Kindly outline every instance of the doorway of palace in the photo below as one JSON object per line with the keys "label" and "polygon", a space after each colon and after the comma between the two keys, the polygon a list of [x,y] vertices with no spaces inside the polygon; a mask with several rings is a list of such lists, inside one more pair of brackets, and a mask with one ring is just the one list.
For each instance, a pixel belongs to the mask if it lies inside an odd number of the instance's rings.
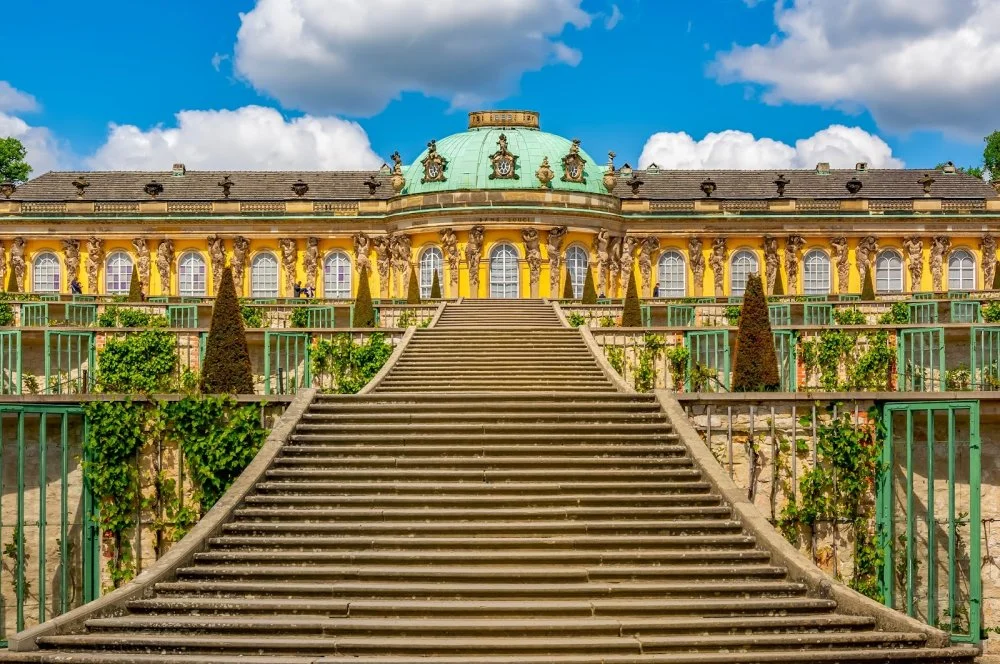
{"label": "doorway of palace", "polygon": [[508,244],[501,244],[492,250],[490,256],[490,298],[514,299],[519,297],[519,263],[518,256],[514,247]]}
{"label": "doorway of palace", "polygon": [[885,442],[882,452],[882,473],[878,489],[878,527],[882,556],[881,586],[885,604],[951,634],[954,641],[979,642],[981,635],[982,583],[981,579],[980,454],[979,402],[973,401],[891,403],[884,406]]}

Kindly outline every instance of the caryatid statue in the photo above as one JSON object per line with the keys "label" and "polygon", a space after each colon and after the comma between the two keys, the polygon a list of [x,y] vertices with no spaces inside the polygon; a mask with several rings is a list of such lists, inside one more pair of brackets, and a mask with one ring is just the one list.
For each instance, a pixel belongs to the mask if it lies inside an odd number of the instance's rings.
{"label": "caryatid statue", "polygon": [[915,292],[920,290],[922,286],[923,260],[923,242],[921,237],[915,235],[903,237],[903,246],[906,251],[910,276],[911,290]]}
{"label": "caryatid statue", "polygon": [[620,277],[625,285],[623,289],[627,289],[627,281],[634,267],[635,254],[643,239],[636,236],[625,236],[622,241],[619,257],[619,267]]}
{"label": "caryatid statue", "polygon": [[934,291],[940,291],[944,290],[943,283],[943,261],[945,254],[951,249],[951,241],[949,237],[945,236],[934,236],[932,240],[930,256],[930,261],[933,284]]}
{"label": "caryatid statue", "polygon": [[382,298],[387,298],[389,291],[390,271],[392,259],[391,251],[392,239],[391,233],[385,235],[375,236],[372,240],[376,255],[376,266],[380,279],[380,294]]}
{"label": "caryatid statue", "polygon": [[872,236],[864,236],[859,242],[856,249],[856,263],[863,288],[867,272],[872,268],[874,259],[878,251],[878,242],[876,237]]}
{"label": "caryatid statue", "polygon": [[295,238],[283,238],[279,240],[279,245],[286,285],[286,297],[295,297],[296,268],[297,260],[297,244]]}
{"label": "caryatid statue", "polygon": [[156,263],[161,283],[161,291],[166,295],[171,295],[171,270],[174,259],[174,245],[172,239],[165,239],[160,241],[157,247],[157,254]]}
{"label": "caryatid statue", "polygon": [[694,282],[694,287],[691,293],[695,296],[701,296],[703,293],[703,283],[706,264],[702,250],[704,245],[699,237],[691,237],[688,241],[688,252],[689,260]]}
{"label": "caryatid statue", "polygon": [[404,233],[400,233],[392,235],[392,240],[390,244],[390,249],[392,257],[392,266],[395,274],[396,288],[397,297],[405,297],[407,291],[411,267],[411,256],[412,242],[410,236]]}
{"label": "caryatid statue", "polygon": [[95,236],[92,236],[88,239],[87,246],[88,255],[87,260],[87,266],[88,286],[91,293],[99,293],[99,274],[104,258],[104,240]]}
{"label": "caryatid statue", "polygon": [[469,272],[470,294],[472,298],[479,298],[479,271],[482,255],[485,232],[485,227],[481,225],[476,225],[471,228],[469,232],[469,237],[466,247],[466,261]]}
{"label": "caryatid statue", "polygon": [[539,297],[539,290],[540,272],[542,260],[540,248],[540,237],[537,229],[533,227],[526,227],[521,230],[522,241],[524,242],[525,250],[525,260],[529,267],[530,290],[532,299]]}
{"label": "caryatid statue", "polygon": [[608,246],[609,260],[609,276],[606,294],[607,297],[615,297],[620,284],[622,237],[612,237],[609,242]]}
{"label": "caryatid statue", "polygon": [[250,242],[246,237],[238,236],[233,241],[233,252],[231,260],[232,276],[235,289],[238,295],[243,293],[244,276],[247,264],[250,246]]}
{"label": "caryatid statue", "polygon": [[790,235],[786,238],[785,255],[785,265],[788,282],[788,288],[787,292],[792,295],[797,294],[798,286],[799,259],[801,250],[806,243],[805,239],[799,235]]}
{"label": "caryatid statue", "polygon": [[[980,243],[980,248],[982,255],[982,260],[984,279],[982,289],[992,289],[996,272],[997,250],[996,238],[989,234],[985,234]],[[0,282],[2,282],[2,277],[0,277]]]}
{"label": "caryatid statue", "polygon": [[26,265],[24,256],[26,243],[23,237],[16,237],[13,241],[11,249],[11,267],[13,271],[19,292],[24,292],[24,284]]}
{"label": "caryatid statue", "polygon": [[599,293],[605,293],[605,278],[608,270],[609,258],[609,248],[610,234],[608,230],[601,228],[595,237],[593,244],[597,257],[597,288]]}
{"label": "caryatid statue", "polygon": [[213,278],[213,287],[216,295],[221,287],[221,277],[226,263],[224,240],[218,234],[214,234],[207,237],[208,251],[211,263]]}
{"label": "caryatid statue", "polygon": [[638,261],[640,273],[642,278],[641,292],[643,297],[650,297],[652,289],[652,253],[659,248],[659,239],[654,236],[646,236],[641,242]]}
{"label": "caryatid statue", "polygon": [[728,251],[726,238],[722,237],[718,237],[713,240],[712,247],[712,252],[709,261],[713,274],[715,293],[717,297],[724,295],[724,271],[725,263],[728,258]]}
{"label": "caryatid statue", "polygon": [[846,237],[842,236],[838,236],[830,239],[831,251],[833,260],[837,267],[838,279],[837,293],[849,293],[849,269],[848,242]]}
{"label": "caryatid statue", "polygon": [[140,286],[144,294],[148,295],[150,291],[151,261],[150,251],[147,242],[145,238],[133,238],[132,243],[136,253],[136,268],[138,271]]}
{"label": "caryatid statue", "polygon": [[72,282],[79,277],[80,257],[80,241],[77,239],[63,239],[62,243],[66,276],[67,291],[70,291]]}
{"label": "caryatid statue", "polygon": [[355,267],[356,271],[360,274],[363,272],[370,272],[370,260],[369,256],[371,241],[367,234],[363,232],[358,232],[352,238],[354,247]]}
{"label": "caryatid statue", "polygon": [[7,283],[6,279],[7,275],[7,265],[5,245],[1,239],[0,242],[0,288],[6,289]]}
{"label": "caryatid statue", "polygon": [[319,239],[315,237],[309,237],[307,240],[307,245],[303,260],[303,264],[305,275],[305,284],[315,293],[319,270],[319,248],[318,250]]}
{"label": "caryatid statue", "polygon": [[766,273],[766,292],[769,296],[774,293],[775,285],[779,270],[778,239],[770,235],[765,235],[763,243],[765,269]]}
{"label": "caryatid statue", "polygon": [[550,297],[557,298],[561,295],[560,285],[562,268],[562,247],[566,237],[568,230],[566,226],[561,226],[549,230],[547,234],[547,248],[550,272]]}
{"label": "caryatid statue", "polygon": [[448,266],[450,287],[449,292],[450,297],[458,297],[460,256],[458,248],[458,242],[457,233],[451,228],[447,228],[440,231],[440,236],[443,249],[444,259]]}

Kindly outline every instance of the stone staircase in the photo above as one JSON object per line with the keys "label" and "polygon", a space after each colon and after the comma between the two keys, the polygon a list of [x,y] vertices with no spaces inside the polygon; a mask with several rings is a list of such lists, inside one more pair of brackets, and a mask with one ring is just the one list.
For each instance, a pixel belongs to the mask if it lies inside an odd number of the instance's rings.
{"label": "stone staircase", "polygon": [[695,464],[688,446],[655,397],[616,392],[575,330],[564,329],[544,303],[470,301],[447,306],[436,328],[416,331],[403,354],[373,392],[360,396],[317,396],[267,471],[221,529],[172,579],[156,583],[149,594],[87,620],[83,631],[39,636],[35,652],[1,654],[0,662],[208,662],[252,664],[637,664],[972,662],[975,650],[929,646],[926,631],[877,629],[874,616],[846,614],[832,599],[814,596],[764,549]]}

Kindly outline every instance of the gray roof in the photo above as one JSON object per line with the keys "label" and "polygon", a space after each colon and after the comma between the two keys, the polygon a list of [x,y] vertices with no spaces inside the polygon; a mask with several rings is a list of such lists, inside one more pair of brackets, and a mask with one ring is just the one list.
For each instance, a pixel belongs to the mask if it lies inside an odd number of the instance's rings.
{"label": "gray roof", "polygon": [[[291,186],[300,179],[310,187],[301,200],[354,200],[390,198],[393,194],[388,176],[378,171],[323,171],[301,172],[227,171],[223,172],[187,171],[183,176],[174,176],[171,171],[157,172],[117,172],[48,172],[20,186],[10,199],[26,201],[147,201],[153,199],[144,190],[145,185],[154,180],[163,185],[163,192],[157,196],[157,200],[174,201],[223,201],[223,189],[218,183],[228,175],[232,184],[230,199],[246,201],[265,200],[299,200]],[[77,198],[78,190],[72,183],[78,176],[84,176],[90,184],[81,200]],[[382,184],[373,197],[364,183],[372,175]]]}
{"label": "gray roof", "polygon": [[[232,182],[231,199],[246,201],[282,201],[300,199],[291,188],[300,179],[310,186],[302,200],[338,201],[392,198],[393,193],[388,174],[384,171],[212,171],[188,171],[180,177],[169,172],[49,172],[20,186],[11,198],[22,201],[143,201],[152,199],[144,190],[145,185],[154,180],[164,186],[157,199],[167,201],[217,201],[223,199],[223,189],[218,184],[227,174]],[[781,173],[789,182],[785,189],[785,198],[830,199],[866,198],[873,199],[913,199],[926,197],[919,181],[929,172],[934,179],[930,197],[948,199],[996,199],[999,195],[987,182],[963,173],[947,174],[941,171],[911,169],[835,170],[823,175],[814,170],[669,170],[647,169],[633,171],[644,184],[634,196],[627,177],[621,175],[613,194],[625,199],[694,200],[706,198],[700,187],[705,178],[711,178],[717,187],[711,198],[734,200],[772,199],[777,197],[775,181]],[[845,184],[855,177],[864,184],[857,196],[851,196]],[[81,200],[73,181],[83,175],[90,184]],[[372,197],[364,182],[373,175],[382,185]]]}
{"label": "gray roof", "polygon": [[[945,173],[941,171],[910,169],[882,169],[859,171],[854,169],[832,170],[823,175],[814,170],[646,170],[633,171],[644,183],[634,196],[627,177],[621,176],[613,194],[625,198],[634,198],[658,200],[689,200],[707,198],[701,189],[701,183],[710,177],[717,187],[711,197],[717,199],[777,199],[777,188],[774,182],[782,174],[788,182],[785,188],[784,198],[831,199],[869,198],[874,199],[912,199],[925,197],[923,186],[917,182],[929,173],[935,180],[931,188],[930,197],[948,199],[996,199],[999,195],[987,182],[964,173]],[[845,185],[854,178],[862,182],[863,187],[855,197],[850,194]]]}

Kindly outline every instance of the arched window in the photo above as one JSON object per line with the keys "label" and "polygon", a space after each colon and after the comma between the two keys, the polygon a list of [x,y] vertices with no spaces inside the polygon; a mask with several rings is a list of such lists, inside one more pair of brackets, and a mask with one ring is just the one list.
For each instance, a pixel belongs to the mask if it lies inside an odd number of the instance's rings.
{"label": "arched window", "polygon": [[825,295],[831,293],[831,262],[826,253],[819,249],[815,249],[805,254],[803,266],[803,273],[804,295]]}
{"label": "arched window", "polygon": [[438,247],[429,247],[423,251],[420,258],[419,265],[419,278],[421,298],[426,299],[431,297],[431,292],[434,272],[436,271],[438,275],[439,284],[442,288],[444,283],[443,266],[443,253]]}
{"label": "arched window", "polygon": [[114,251],[108,257],[106,263],[105,286],[105,292],[108,294],[127,294],[129,291],[133,268],[133,262],[129,255],[123,251]]}
{"label": "arched window", "polygon": [[903,293],[903,264],[902,257],[896,251],[886,250],[878,254],[876,261],[875,287],[877,293]]}
{"label": "arched window", "polygon": [[748,275],[759,272],[759,266],[757,258],[751,251],[745,250],[739,250],[733,256],[731,261],[730,284],[730,292],[732,296],[743,296],[745,291]]}
{"label": "arched window", "polygon": [[663,297],[684,297],[686,293],[686,270],[684,258],[680,252],[673,250],[668,250],[661,255],[658,262],[658,296]]}
{"label": "arched window", "polygon": [[256,255],[251,262],[251,287],[250,292],[252,298],[277,298],[279,294],[279,267],[277,259],[273,253],[264,252]]}
{"label": "arched window", "polygon": [[508,244],[501,244],[493,249],[490,254],[490,298],[505,298],[510,299],[519,297],[519,271],[518,256],[514,247]]}
{"label": "arched window", "polygon": [[204,297],[206,293],[206,264],[204,259],[198,252],[187,252],[180,257],[178,270],[179,294],[183,297]]}
{"label": "arched window", "polygon": [[[575,298],[581,298],[586,278],[586,274],[589,264],[589,257],[586,250],[578,246],[570,246],[566,253],[566,265],[571,281]],[[553,294],[553,297],[561,296],[561,293]]]}
{"label": "arched window", "polygon": [[324,297],[331,299],[350,299],[352,294],[351,273],[352,269],[349,256],[344,251],[334,251],[327,256],[324,262]]}
{"label": "arched window", "polygon": [[948,261],[948,290],[972,290],[976,288],[976,266],[974,257],[969,251],[962,249],[951,252]]}
{"label": "arched window", "polygon": [[32,284],[34,292],[49,293],[56,293],[60,292],[60,268],[58,259],[56,255],[50,252],[46,252],[38,255],[35,259],[33,265],[33,275]]}

